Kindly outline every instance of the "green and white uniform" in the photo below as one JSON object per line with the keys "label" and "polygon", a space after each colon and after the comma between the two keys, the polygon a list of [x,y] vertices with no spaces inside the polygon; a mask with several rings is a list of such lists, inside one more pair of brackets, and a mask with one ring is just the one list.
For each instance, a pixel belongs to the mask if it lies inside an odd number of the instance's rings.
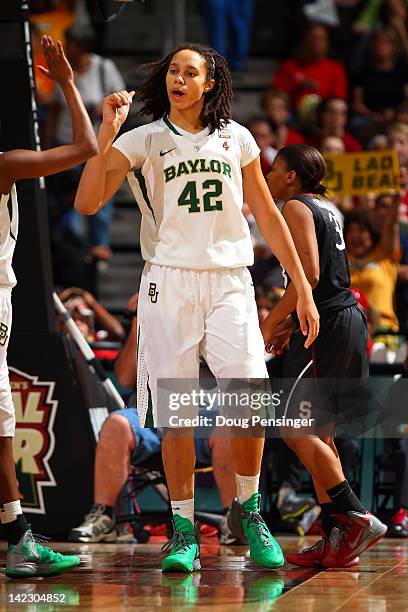
{"label": "green and white uniform", "polygon": [[15,413],[12,399],[7,362],[7,350],[11,331],[12,315],[11,292],[16,283],[16,278],[12,266],[12,262],[18,231],[18,209],[16,189],[14,184],[9,194],[2,194],[0,200],[0,436],[7,437],[13,437],[15,432]]}
{"label": "green and white uniform", "polygon": [[252,283],[247,267],[253,263],[253,251],[248,225],[242,213],[243,200],[242,169],[259,155],[259,150],[249,130],[232,121],[210,135],[208,127],[195,135],[185,131],[164,118],[125,133],[113,145],[129,159],[131,169],[127,177],[142,214],[141,235],[141,251],[146,263],[141,282],[138,311],[139,318],[138,375],[138,406],[141,423],[145,421],[149,385],[152,395],[154,420],[157,425],[157,380],[161,378],[198,379],[199,353],[203,355],[215,376],[219,378],[247,377],[264,378],[266,374],[262,336],[259,327]]}

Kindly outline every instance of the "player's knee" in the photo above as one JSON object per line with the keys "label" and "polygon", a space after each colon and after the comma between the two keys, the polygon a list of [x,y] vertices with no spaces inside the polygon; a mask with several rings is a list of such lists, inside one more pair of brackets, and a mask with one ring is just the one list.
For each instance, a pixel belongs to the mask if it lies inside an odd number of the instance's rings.
{"label": "player's knee", "polygon": [[100,443],[105,444],[113,444],[118,443],[122,445],[130,440],[132,433],[131,427],[127,418],[115,413],[108,417],[103,425],[100,435]]}

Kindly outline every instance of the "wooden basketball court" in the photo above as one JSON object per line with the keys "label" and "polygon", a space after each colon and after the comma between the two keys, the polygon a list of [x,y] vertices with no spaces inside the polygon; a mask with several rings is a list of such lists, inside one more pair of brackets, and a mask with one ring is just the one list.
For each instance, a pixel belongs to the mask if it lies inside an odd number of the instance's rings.
{"label": "wooden basketball court", "polygon": [[[280,610],[299,612],[349,612],[400,612],[408,609],[408,540],[385,539],[363,556],[359,567],[345,570],[320,570],[287,565],[278,571],[262,570],[251,565],[246,548],[218,546],[216,538],[203,541],[201,558],[203,569],[191,575],[173,574],[163,575],[160,569],[160,548],[163,542],[143,544],[56,544],[55,548],[61,552],[72,552],[81,556],[82,564],[72,572],[48,579],[9,580],[3,575],[0,579],[0,610],[46,611],[67,609],[109,611],[141,609],[147,611],[156,609],[175,610],[199,609],[216,611],[239,610],[259,611]],[[316,538],[282,537],[278,539],[286,552],[298,550],[315,542]],[[1,546],[1,564],[5,558],[5,542]]]}

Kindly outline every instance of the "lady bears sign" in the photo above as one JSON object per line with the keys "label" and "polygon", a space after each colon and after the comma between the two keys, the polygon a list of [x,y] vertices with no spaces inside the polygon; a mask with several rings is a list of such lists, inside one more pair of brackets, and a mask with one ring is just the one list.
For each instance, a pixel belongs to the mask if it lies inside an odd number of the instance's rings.
{"label": "lady bears sign", "polygon": [[16,430],[13,442],[13,452],[20,492],[22,496],[22,509],[31,513],[45,514],[45,508],[42,487],[57,486],[50,467],[49,462],[54,450],[55,442],[53,427],[58,404],[53,398],[55,382],[39,381],[38,376],[31,376],[11,366],[9,370],[13,401],[16,415]]}

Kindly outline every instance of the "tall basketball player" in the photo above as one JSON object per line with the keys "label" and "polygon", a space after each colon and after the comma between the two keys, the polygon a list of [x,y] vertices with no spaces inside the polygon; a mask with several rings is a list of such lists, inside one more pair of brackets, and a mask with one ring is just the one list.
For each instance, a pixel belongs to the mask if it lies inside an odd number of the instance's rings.
{"label": "tall basketball player", "polygon": [[[296,303],[296,293],[290,283],[282,299],[263,322],[262,327],[267,349],[282,353],[289,342],[289,347],[284,355],[283,376],[296,381],[290,390],[289,396],[298,400],[288,405],[291,416],[299,417],[299,401],[309,401],[313,412],[313,404],[315,384],[301,386],[304,378],[336,379],[336,383],[324,398],[325,427],[317,427],[316,434],[285,438],[286,443],[295,451],[312,476],[319,502],[322,508],[324,537],[313,546],[298,554],[287,555],[287,561],[304,566],[349,567],[358,563],[358,556],[384,536],[387,529],[376,517],[367,512],[345,478],[333,437],[336,413],[346,408],[338,396],[342,379],[361,379],[368,376],[367,329],[363,315],[350,288],[349,268],[341,226],[333,213],[318,196],[326,193],[321,181],[326,174],[325,162],[317,149],[307,145],[291,145],[280,150],[267,177],[269,188],[274,198],[284,201],[283,214],[293,237],[306,274],[313,287],[313,293],[320,316],[321,329],[318,337],[310,348],[305,348],[296,322],[288,315],[294,311]],[[355,418],[360,405],[353,403],[349,413]]]}
{"label": "tall basketball player", "polygon": [[[311,293],[288,230],[269,193],[260,168],[259,150],[249,131],[231,120],[232,83],[225,59],[210,48],[196,44],[186,43],[152,66],[150,74],[137,95],[143,103],[142,114],[153,115],[153,122],[130,131],[113,142],[127,116],[133,95],[123,91],[106,98],[103,109],[103,121],[98,134],[100,154],[87,163],[80,182],[75,205],[83,214],[95,214],[116,191],[127,176],[142,213],[141,242],[142,254],[146,262],[139,292],[138,403],[141,424],[145,423],[148,394],[145,387],[150,386],[154,421],[157,422],[157,380],[161,378],[198,379],[200,351],[216,378],[266,378],[264,350],[248,266],[253,263],[253,252],[247,223],[242,213],[243,196],[250,205],[260,229],[273,250],[289,271],[297,291],[297,309],[307,347],[318,334],[318,317]],[[163,460],[172,503],[175,531],[162,564],[163,571],[190,572],[200,567],[198,533],[194,529],[194,471],[195,461],[193,432],[186,429],[181,437],[167,428],[162,444]],[[244,532],[248,540],[252,557],[261,567],[278,568],[284,563],[283,554],[260,515],[258,486],[264,439],[235,437],[233,441],[239,499]]]}
{"label": "tall basketball player", "polygon": [[42,72],[60,85],[66,99],[72,118],[73,140],[71,144],[40,152],[28,150],[14,150],[0,154],[0,321],[6,325],[9,330],[7,340],[0,348],[0,519],[6,533],[8,544],[6,575],[12,577],[46,576],[58,573],[79,564],[79,557],[62,555],[42,545],[33,536],[21,509],[12,450],[12,440],[15,430],[15,416],[8,374],[6,356],[12,316],[11,309],[11,291],[16,282],[12,266],[12,259],[18,231],[18,213],[15,180],[34,178],[62,171],[85,161],[97,152],[97,144],[90,120],[74,83],[72,70],[64,54],[61,43],[54,44],[50,37],[46,36],[42,40],[42,45],[49,69],[42,67]]}

